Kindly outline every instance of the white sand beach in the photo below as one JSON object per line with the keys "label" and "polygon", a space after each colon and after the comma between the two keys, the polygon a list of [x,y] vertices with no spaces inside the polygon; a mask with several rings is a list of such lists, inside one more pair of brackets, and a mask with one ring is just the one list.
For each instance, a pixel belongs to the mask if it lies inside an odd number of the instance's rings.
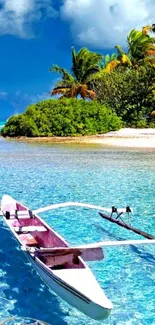
{"label": "white sand beach", "polygon": [[131,148],[154,148],[155,150],[155,128],[143,129],[123,128],[118,131],[114,131],[99,135],[90,136],[68,137],[44,137],[30,138],[26,138],[22,137],[17,139],[19,141],[33,142],[58,143],[69,143],[98,144],[106,146],[111,146]]}
{"label": "white sand beach", "polygon": [[101,143],[114,146],[124,147],[151,148],[155,148],[155,128],[143,129],[123,128],[118,131],[110,132],[106,134],[101,136],[101,140],[99,135],[97,140],[96,138],[96,143]]}

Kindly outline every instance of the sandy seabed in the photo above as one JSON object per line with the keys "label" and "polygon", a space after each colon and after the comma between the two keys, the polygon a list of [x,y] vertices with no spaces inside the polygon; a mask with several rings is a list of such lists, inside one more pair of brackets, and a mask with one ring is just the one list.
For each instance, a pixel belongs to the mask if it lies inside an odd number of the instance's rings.
{"label": "sandy seabed", "polygon": [[88,136],[68,137],[44,137],[28,138],[22,137],[18,138],[18,141],[34,142],[63,143],[73,143],[94,144],[98,144],[106,146],[113,146],[131,148],[154,148],[155,150],[155,128],[143,129],[124,128],[117,131],[112,131],[105,134],[96,135],[92,136]]}

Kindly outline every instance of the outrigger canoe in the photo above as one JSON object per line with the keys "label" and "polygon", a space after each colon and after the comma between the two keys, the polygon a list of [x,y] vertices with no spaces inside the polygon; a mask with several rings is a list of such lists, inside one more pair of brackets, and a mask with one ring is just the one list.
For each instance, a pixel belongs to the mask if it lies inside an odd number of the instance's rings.
{"label": "outrigger canoe", "polygon": [[44,281],[54,292],[71,305],[93,319],[100,320],[106,319],[109,315],[113,307],[111,302],[107,297],[88,266],[85,261],[88,260],[103,259],[102,248],[78,249],[70,247],[66,241],[46,223],[41,218],[19,202],[7,195],[3,195],[1,203],[1,210],[3,214],[3,219],[20,245],[21,249],[25,251],[25,253],[35,269]]}

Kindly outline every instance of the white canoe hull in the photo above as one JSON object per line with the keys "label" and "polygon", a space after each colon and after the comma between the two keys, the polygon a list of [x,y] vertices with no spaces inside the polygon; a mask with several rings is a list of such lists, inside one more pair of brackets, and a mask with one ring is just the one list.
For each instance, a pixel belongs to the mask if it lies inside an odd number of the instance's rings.
{"label": "white canoe hull", "polygon": [[[30,258],[31,263],[37,272],[44,281],[47,286],[51,289],[59,296],[68,303],[82,312],[89,317],[94,319],[97,320],[101,320],[105,319],[110,315],[112,307],[112,304],[108,298],[104,295],[103,298],[102,305],[99,304],[95,302],[87,296],[85,295],[80,291],[71,286],[70,284],[62,280],[62,278],[54,274],[54,273],[51,269],[45,268],[44,264],[37,260],[38,259],[34,260],[28,253],[29,260]],[[89,276],[91,272],[92,278],[96,283],[97,286],[98,284],[90,269],[88,267]],[[78,278],[77,281],[79,280]],[[90,285],[91,287],[91,282]]]}

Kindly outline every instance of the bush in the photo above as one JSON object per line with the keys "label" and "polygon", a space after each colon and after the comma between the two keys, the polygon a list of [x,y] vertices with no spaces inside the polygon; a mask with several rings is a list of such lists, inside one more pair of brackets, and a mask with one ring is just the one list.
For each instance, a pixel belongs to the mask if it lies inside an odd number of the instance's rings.
{"label": "bush", "polygon": [[38,136],[38,131],[34,121],[33,120],[33,119],[21,114],[20,115],[14,116],[13,116],[7,121],[6,125],[2,128],[1,133],[1,135],[5,137],[6,136],[14,137],[23,136],[31,137]]}
{"label": "bush", "polygon": [[112,130],[117,130],[122,127],[122,123],[120,118],[116,116],[116,113],[112,113],[111,109],[105,106],[100,104],[96,101],[88,102],[88,101],[73,99],[69,99],[57,100],[51,99],[31,105],[27,108],[26,113],[11,117],[5,126],[2,130],[2,135],[5,136],[15,137],[16,136],[26,136],[30,137],[37,136],[64,136],[87,135],[97,134],[101,133],[105,133]]}

